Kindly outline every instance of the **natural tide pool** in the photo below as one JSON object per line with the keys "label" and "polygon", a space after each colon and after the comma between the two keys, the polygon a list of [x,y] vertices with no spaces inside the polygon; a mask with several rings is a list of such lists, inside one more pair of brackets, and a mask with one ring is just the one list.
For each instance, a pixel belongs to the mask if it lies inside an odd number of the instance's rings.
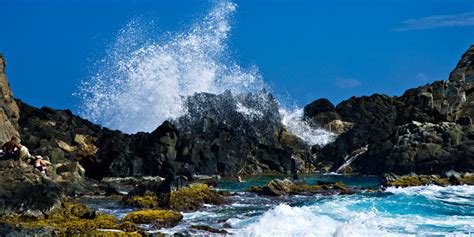
{"label": "natural tide pool", "polygon": [[[222,179],[217,188],[237,193],[227,198],[228,204],[218,206],[208,205],[196,212],[183,213],[184,218],[179,225],[173,228],[156,230],[150,229],[152,233],[203,235],[208,233],[190,229],[190,225],[205,225],[219,229],[223,229],[236,236],[474,236],[474,186],[425,186],[405,188],[387,188],[384,192],[372,193],[365,192],[353,195],[342,195],[326,196],[322,195],[302,196],[267,197],[244,192],[249,187],[253,185],[263,185],[276,178],[285,178],[281,175],[244,177],[246,182],[240,183],[233,179]],[[308,184],[315,184],[319,181],[330,182],[342,181],[350,186],[375,188],[379,186],[378,178],[366,177],[335,175],[307,174],[300,177]],[[105,199],[87,199],[86,203],[94,208],[121,218],[127,213],[136,209],[127,208],[121,205],[116,201]]]}

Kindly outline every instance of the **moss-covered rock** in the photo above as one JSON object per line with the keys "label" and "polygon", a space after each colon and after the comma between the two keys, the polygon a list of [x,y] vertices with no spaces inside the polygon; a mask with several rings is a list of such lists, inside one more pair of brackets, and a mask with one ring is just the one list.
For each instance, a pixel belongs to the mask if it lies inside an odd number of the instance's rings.
{"label": "moss-covered rock", "polygon": [[29,231],[35,232],[35,230],[47,230],[56,235],[64,235],[89,234],[97,233],[98,229],[104,229],[123,230],[129,232],[137,231],[139,227],[130,224],[126,225],[118,223],[118,220],[113,216],[91,210],[84,205],[69,199],[63,199],[61,206],[52,210],[50,215],[38,218],[33,218],[22,215],[12,215],[0,217],[0,222],[21,230],[25,233]]}
{"label": "moss-covered rock", "polygon": [[122,203],[126,205],[141,208],[155,208],[159,207],[159,202],[157,197],[155,193],[153,192],[146,192],[145,195],[141,196],[137,195],[131,196],[127,196],[123,198]]}
{"label": "moss-covered rock", "polygon": [[401,187],[420,186],[435,184],[435,185],[446,186],[450,184],[448,178],[443,178],[437,175],[406,175],[404,176],[397,176],[385,177],[382,181],[382,185],[387,186]]}
{"label": "moss-covered rock", "polygon": [[173,227],[177,225],[181,221],[183,217],[181,213],[175,211],[167,210],[142,210],[127,214],[123,220],[123,222],[128,222],[138,224],[153,224],[157,227]]}
{"label": "moss-covered rock", "polygon": [[246,192],[252,192],[263,195],[271,196],[294,195],[317,194],[355,194],[354,190],[347,186],[343,182],[329,183],[321,183],[317,185],[311,185],[300,183],[295,183],[287,179],[283,180],[278,179],[274,179],[266,185],[261,187],[255,186],[251,186]]}
{"label": "moss-covered rock", "polygon": [[200,208],[205,204],[212,204],[216,205],[223,204],[224,200],[222,196],[214,190],[211,190],[207,185],[203,184],[193,184],[188,187],[183,188],[172,192],[170,198],[170,208],[174,210],[183,211],[187,211],[196,210]]}

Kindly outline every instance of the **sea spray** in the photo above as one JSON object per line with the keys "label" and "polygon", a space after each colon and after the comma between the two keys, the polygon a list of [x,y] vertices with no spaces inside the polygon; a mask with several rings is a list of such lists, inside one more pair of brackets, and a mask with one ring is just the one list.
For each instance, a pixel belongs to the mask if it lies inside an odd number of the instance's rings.
{"label": "sea spray", "polygon": [[[117,129],[127,133],[134,133],[142,131],[151,132],[165,120],[174,120],[186,114],[185,103],[187,97],[203,92],[220,94],[228,90],[234,95],[260,92],[264,87],[264,82],[256,67],[242,68],[228,54],[228,38],[231,28],[230,21],[232,14],[236,9],[236,4],[228,1],[219,1],[202,20],[195,22],[187,31],[176,33],[169,33],[170,37],[165,40],[156,41],[145,33],[151,24],[140,25],[137,20],[133,20],[120,31],[116,41],[100,64],[99,70],[87,80],[83,82],[78,93],[82,100],[81,115],[108,128]],[[293,133],[311,145],[317,144],[324,145],[333,140],[333,134],[321,129],[314,130],[301,120],[302,114],[301,110],[288,111],[284,109],[280,109],[283,124]],[[257,118],[261,112],[257,110],[251,110],[241,104],[236,105],[240,112]]]}
{"label": "sea spray", "polygon": [[225,58],[226,43],[230,29],[229,18],[236,8],[236,4],[224,1],[216,4],[203,20],[194,24],[187,32],[174,34],[167,42],[155,42],[150,39],[134,50],[129,50],[129,40],[122,40],[128,37],[121,35],[133,32],[143,32],[143,30],[130,30],[139,26],[128,24],[119,34],[116,45],[112,48],[107,59],[114,62],[107,62],[102,69],[88,81],[83,84],[80,91],[83,103],[82,115],[107,127],[130,133],[141,131],[152,131],[165,120],[177,118],[183,114],[183,98],[198,92],[221,93],[228,89],[235,93],[240,93],[258,90],[263,86],[262,80],[255,69],[243,69],[238,65]]}
{"label": "sea spray", "polygon": [[327,144],[331,142],[336,138],[335,134],[331,132],[321,128],[313,128],[307,121],[303,120],[303,110],[300,108],[296,108],[291,110],[280,108],[280,113],[282,118],[282,122],[289,131],[290,132],[296,135],[308,144],[311,145],[323,145]]}

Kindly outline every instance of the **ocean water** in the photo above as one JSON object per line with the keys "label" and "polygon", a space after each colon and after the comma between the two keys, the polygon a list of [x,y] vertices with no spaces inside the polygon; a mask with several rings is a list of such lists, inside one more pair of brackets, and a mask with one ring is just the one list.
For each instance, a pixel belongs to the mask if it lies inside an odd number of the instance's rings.
{"label": "ocean water", "polygon": [[[192,225],[205,225],[225,230],[235,236],[394,236],[474,236],[474,186],[451,186],[447,187],[429,186],[402,188],[387,188],[384,192],[328,196],[320,195],[300,196],[268,197],[242,191],[253,185],[262,185],[274,178],[282,178],[282,176],[261,176],[249,178],[245,183],[239,183],[232,180],[222,180],[219,184],[220,189],[236,192],[235,196],[227,197],[227,204],[218,206],[208,205],[196,212],[183,213],[184,218],[179,225],[173,228],[156,230],[150,227],[150,233],[164,233],[170,235],[180,233],[195,235],[210,234],[188,228]],[[335,175],[327,175],[313,174],[304,176],[304,180],[308,183],[315,183],[319,180],[326,181],[342,181],[353,187],[378,187],[378,182],[376,178]],[[113,201],[101,200],[89,200],[88,204],[104,212],[115,215],[120,218],[134,209],[125,208]]]}
{"label": "ocean water", "polygon": [[[106,53],[106,57],[98,60],[99,67],[82,84],[77,93],[82,101],[81,116],[101,125],[128,133],[143,131],[151,132],[165,120],[172,120],[187,114],[182,104],[186,97],[200,92],[219,93],[229,90],[234,94],[257,92],[263,89],[271,90],[264,81],[256,66],[242,67],[233,59],[228,40],[232,28],[231,19],[238,6],[231,1],[223,0],[216,3],[203,18],[196,19],[195,23],[183,32],[167,32],[167,37],[148,38],[143,32],[153,31],[153,24],[141,25],[133,19],[118,32],[117,39]],[[201,234],[205,233],[189,229],[190,225],[202,224],[225,230],[236,236],[453,236],[474,236],[474,186],[439,187],[435,186],[416,187],[399,189],[389,188],[379,193],[363,193],[347,196],[294,196],[271,198],[243,192],[250,185],[264,185],[275,176],[250,177],[245,183],[237,183],[232,180],[222,180],[218,188],[238,193],[228,198],[228,204],[219,206],[206,206],[198,212],[184,213],[184,220],[174,228],[155,230],[150,226],[149,232],[172,234],[176,233]],[[283,100],[279,100],[282,122],[288,130],[310,145],[324,145],[334,140],[334,134],[324,130],[311,127],[302,118],[303,109],[290,106]],[[374,178],[316,174],[305,176],[305,181],[312,184],[318,181],[342,181],[354,187],[378,187],[378,181]],[[83,200],[89,205],[98,210],[121,218],[133,209],[121,206],[117,201],[98,198]],[[259,113],[238,106],[239,112],[253,116]]]}

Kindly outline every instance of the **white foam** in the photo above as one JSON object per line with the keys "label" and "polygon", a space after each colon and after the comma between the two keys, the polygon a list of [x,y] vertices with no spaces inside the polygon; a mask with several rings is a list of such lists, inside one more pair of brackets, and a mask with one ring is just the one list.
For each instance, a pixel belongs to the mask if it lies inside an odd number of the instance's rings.
{"label": "white foam", "polygon": [[264,116],[263,112],[252,108],[247,107],[244,105],[238,102],[237,105],[237,111],[245,116],[249,119],[258,119]]}
{"label": "white foam", "polygon": [[436,200],[453,203],[462,204],[472,204],[474,197],[474,186],[465,185],[459,186],[449,186],[445,187],[434,185],[430,185],[426,186],[420,186],[403,188],[389,187],[385,191],[396,194],[409,195],[407,196],[418,195],[423,196],[429,199]]}
{"label": "white foam", "polygon": [[285,204],[280,204],[271,210],[265,213],[255,222],[249,225],[236,234],[239,236],[322,236],[373,236],[382,235],[387,236],[389,233],[373,228],[373,226],[367,225],[373,219],[373,215],[364,216],[364,214],[359,215],[351,221],[347,222],[336,220],[327,215],[321,215],[314,212],[311,207],[291,207]]}
{"label": "white foam", "polygon": [[[308,206],[298,207],[291,207],[285,204],[281,204],[259,216],[250,220],[242,219],[232,219],[228,222],[235,228],[241,228],[237,232],[237,236],[413,236],[417,235],[464,236],[474,232],[474,216],[472,216],[472,206],[465,202],[473,198],[474,186],[468,186],[442,187],[434,186],[407,188],[389,188],[387,191],[396,195],[380,198],[360,195],[344,196],[337,196],[319,201]],[[419,195],[434,200],[455,201],[457,205],[443,204],[437,204],[427,200],[420,199]],[[457,214],[449,214],[450,209],[458,211],[460,207],[462,211]],[[411,210],[411,205],[418,205],[419,210]],[[433,214],[424,212],[433,208]],[[441,210],[438,215],[434,210]]]}
{"label": "white foam", "polygon": [[321,145],[323,146],[333,141],[337,136],[333,133],[321,128],[317,129],[312,128],[307,122],[303,120],[303,109],[299,108],[292,109],[292,110],[281,108],[279,111],[282,118],[282,122],[289,131],[310,145]]}

